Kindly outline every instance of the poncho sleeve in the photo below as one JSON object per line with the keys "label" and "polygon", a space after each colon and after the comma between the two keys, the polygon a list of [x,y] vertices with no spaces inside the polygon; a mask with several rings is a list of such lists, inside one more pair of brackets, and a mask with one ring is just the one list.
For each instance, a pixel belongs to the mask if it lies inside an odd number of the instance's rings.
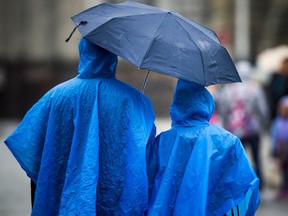
{"label": "poncho sleeve", "polygon": [[51,98],[51,92],[48,92],[27,112],[24,118],[16,129],[5,141],[5,143],[10,150],[18,161],[29,177],[35,182],[37,181],[38,172],[40,167],[42,153],[45,140],[47,124],[49,114]]}

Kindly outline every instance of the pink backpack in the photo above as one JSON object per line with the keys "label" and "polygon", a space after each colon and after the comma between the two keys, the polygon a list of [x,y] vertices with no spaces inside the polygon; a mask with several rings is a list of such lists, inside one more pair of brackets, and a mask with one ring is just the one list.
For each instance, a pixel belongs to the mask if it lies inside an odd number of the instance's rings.
{"label": "pink backpack", "polygon": [[227,126],[227,130],[229,131],[240,138],[243,138],[250,135],[252,131],[252,118],[249,114],[246,109],[246,105],[244,101],[240,100],[235,100],[237,101],[234,101],[229,114]]}

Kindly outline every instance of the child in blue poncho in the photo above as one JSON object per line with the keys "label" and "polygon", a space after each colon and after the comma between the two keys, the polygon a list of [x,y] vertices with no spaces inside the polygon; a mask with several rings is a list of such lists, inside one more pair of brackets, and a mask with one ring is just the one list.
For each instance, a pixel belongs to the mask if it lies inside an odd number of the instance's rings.
{"label": "child in blue poncho", "polygon": [[170,130],[161,133],[157,136],[155,146],[149,145],[147,155],[149,165],[148,170],[150,194],[150,203],[148,215],[163,215],[167,216],[171,215],[175,216],[179,215],[215,216],[228,215],[254,215],[258,206],[260,201],[259,190],[259,180],[251,166],[239,138],[218,126],[209,123],[215,105],[212,97],[206,88],[198,84],[179,79],[174,95],[173,101],[170,108],[170,113],[172,121],[172,126]]}

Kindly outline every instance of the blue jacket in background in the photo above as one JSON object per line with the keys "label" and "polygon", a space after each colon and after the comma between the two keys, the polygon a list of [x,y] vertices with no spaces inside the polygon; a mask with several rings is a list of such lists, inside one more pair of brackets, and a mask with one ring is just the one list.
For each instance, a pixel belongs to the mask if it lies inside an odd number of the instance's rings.
{"label": "blue jacket in background", "polygon": [[16,130],[7,138],[5,142],[29,177],[37,184],[35,199],[32,215],[42,216],[51,215],[109,215],[141,215],[148,209],[148,187],[146,171],[146,147],[150,136],[151,140],[155,134],[154,121],[154,115],[151,103],[143,94],[115,78],[116,65],[118,61],[117,56],[83,39],[79,43],[80,62],[78,70],[78,76],[55,87],[45,94],[28,112]]}
{"label": "blue jacket in background", "polygon": [[260,201],[259,191],[258,187],[259,181],[247,158],[245,152],[239,139],[227,131],[215,125],[209,124],[210,118],[214,110],[214,102],[212,97],[208,91],[203,86],[190,82],[179,80],[176,89],[170,111],[172,122],[172,128],[158,135],[156,141],[156,145],[149,145],[147,155],[149,167],[148,174],[152,193],[148,215],[167,215],[219,216],[223,215],[238,205],[240,207],[240,215],[254,215]]}

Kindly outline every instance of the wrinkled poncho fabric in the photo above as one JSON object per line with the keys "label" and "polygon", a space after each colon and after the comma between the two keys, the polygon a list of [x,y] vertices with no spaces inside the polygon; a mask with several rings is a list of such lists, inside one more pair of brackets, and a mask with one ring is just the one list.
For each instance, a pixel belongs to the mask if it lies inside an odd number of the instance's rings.
{"label": "wrinkled poncho fabric", "polygon": [[[246,209],[241,209],[242,215],[253,215],[257,208],[260,201],[258,185],[259,181],[249,162],[242,146],[238,138],[225,130],[215,125],[209,124],[209,120],[214,110],[214,102],[212,97],[205,87],[185,81],[179,80],[176,89],[170,111],[172,122],[172,128],[165,132],[160,133],[157,137],[155,146],[149,145],[147,149],[147,156],[149,164],[148,174],[149,176],[150,186],[154,184],[151,197],[149,211],[148,215],[176,215],[215,216],[223,215],[238,205]],[[248,202],[243,198],[249,198]]]}
{"label": "wrinkled poncho fabric", "polygon": [[32,215],[66,215],[142,215],[142,211],[147,211],[148,199],[148,187],[146,169],[146,146],[150,136],[153,138],[154,124],[154,115],[150,101],[138,91],[116,79],[115,74],[117,62],[117,56],[83,39],[79,43],[80,62],[78,70],[78,76],[53,88],[31,108],[15,131],[7,138],[5,142],[28,175],[37,185]]}

